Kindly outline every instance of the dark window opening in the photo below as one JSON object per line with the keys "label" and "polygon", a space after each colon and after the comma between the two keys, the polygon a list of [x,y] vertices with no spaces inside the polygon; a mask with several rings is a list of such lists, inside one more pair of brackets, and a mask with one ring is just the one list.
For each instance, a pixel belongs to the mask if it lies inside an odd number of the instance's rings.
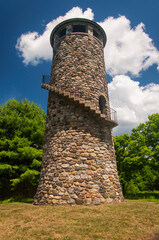
{"label": "dark window opening", "polygon": [[99,34],[94,30],[93,31],[93,35],[98,38],[99,38]]}
{"label": "dark window opening", "polygon": [[73,28],[73,32],[86,32],[86,27],[83,25],[74,25]]}
{"label": "dark window opening", "polygon": [[104,96],[100,96],[99,99],[99,108],[101,112],[102,113],[106,114],[106,100]]}
{"label": "dark window opening", "polygon": [[59,32],[59,36],[62,37],[66,35],[66,28],[65,28]]}

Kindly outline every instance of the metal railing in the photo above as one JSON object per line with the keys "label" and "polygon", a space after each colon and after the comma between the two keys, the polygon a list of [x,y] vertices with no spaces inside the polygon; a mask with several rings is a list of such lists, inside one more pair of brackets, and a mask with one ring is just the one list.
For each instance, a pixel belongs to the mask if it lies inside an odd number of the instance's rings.
{"label": "metal railing", "polygon": [[49,84],[50,82],[50,75],[43,75],[42,80],[42,84]]}
{"label": "metal railing", "polygon": [[[116,122],[117,122],[117,113],[114,109],[110,108],[110,119]],[[50,75],[43,75],[42,80],[42,84],[49,84],[50,82]]]}
{"label": "metal railing", "polygon": [[111,120],[118,122],[117,121],[117,113],[114,109],[110,108],[110,114]]}

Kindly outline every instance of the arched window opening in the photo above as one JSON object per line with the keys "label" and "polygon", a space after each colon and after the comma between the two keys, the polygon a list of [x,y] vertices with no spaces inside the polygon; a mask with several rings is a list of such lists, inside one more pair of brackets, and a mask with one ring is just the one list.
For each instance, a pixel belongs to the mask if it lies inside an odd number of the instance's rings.
{"label": "arched window opening", "polygon": [[73,28],[73,32],[86,32],[86,26],[82,25],[74,25]]}
{"label": "arched window opening", "polygon": [[62,37],[66,35],[66,28],[65,28],[59,32],[59,36]]}
{"label": "arched window opening", "polygon": [[99,98],[99,108],[102,114],[104,114],[102,113],[106,114],[106,101],[105,97],[101,95]]}

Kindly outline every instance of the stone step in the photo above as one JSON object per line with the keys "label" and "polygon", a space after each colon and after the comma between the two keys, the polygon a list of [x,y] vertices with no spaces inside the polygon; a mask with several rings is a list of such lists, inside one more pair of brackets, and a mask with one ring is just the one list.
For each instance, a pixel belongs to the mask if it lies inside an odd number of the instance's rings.
{"label": "stone step", "polygon": [[69,97],[70,95],[70,93],[65,91],[64,92],[64,96]]}
{"label": "stone step", "polygon": [[75,100],[74,99],[74,95],[72,94],[70,94],[69,99]]}
{"label": "stone step", "polygon": [[96,110],[96,114],[101,114],[100,110]]}
{"label": "stone step", "polygon": [[[110,119],[109,119],[107,115],[101,113],[101,112],[97,107],[90,103],[90,101],[82,99],[81,97],[80,99],[80,95],[76,93],[77,94],[72,94],[64,90],[62,90],[54,86],[50,86],[49,84],[41,84],[41,87],[45,89],[50,90],[56,93],[58,93],[58,94],[68,98],[68,99],[72,100],[77,103],[84,107],[87,110],[95,114],[97,114],[95,115],[101,119],[106,120],[109,124],[113,124],[115,127],[116,123]],[[113,122],[111,123],[109,122]],[[113,123],[114,122],[114,125]]]}
{"label": "stone step", "polygon": [[60,95],[63,95],[63,91],[59,89],[58,92]]}
{"label": "stone step", "polygon": [[80,104],[84,104],[85,102],[85,100],[84,99],[80,99],[79,102]]}
{"label": "stone step", "polygon": [[51,89],[56,93],[59,93],[59,90],[57,88],[53,88],[55,89]]}
{"label": "stone step", "polygon": [[90,107],[92,110],[96,111],[96,107],[95,106],[91,104]]}
{"label": "stone step", "polygon": [[85,106],[90,108],[90,104],[87,102],[85,102]]}

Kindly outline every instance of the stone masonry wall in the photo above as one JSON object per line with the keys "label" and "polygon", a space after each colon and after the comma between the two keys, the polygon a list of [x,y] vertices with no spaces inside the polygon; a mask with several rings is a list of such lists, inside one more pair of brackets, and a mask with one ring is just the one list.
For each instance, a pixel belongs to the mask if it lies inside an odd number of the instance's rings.
{"label": "stone masonry wall", "polygon": [[97,38],[85,33],[73,33],[59,39],[58,49],[54,49],[54,54],[52,67],[51,80],[50,84],[60,88],[78,96],[84,99],[90,101],[94,105],[99,108],[99,96],[102,95],[106,98],[106,106],[109,110],[109,103],[107,85],[106,75],[103,52],[103,46],[101,42]]}
{"label": "stone masonry wall", "polygon": [[123,197],[119,182],[115,158],[114,148],[112,138],[111,129],[104,125],[102,121],[93,116],[83,108],[71,101],[55,93],[49,92],[47,120],[45,132],[43,160],[39,185],[37,191],[34,202],[36,204],[50,204],[54,205],[61,204],[85,204],[85,205],[106,203],[116,201],[123,201]]}

